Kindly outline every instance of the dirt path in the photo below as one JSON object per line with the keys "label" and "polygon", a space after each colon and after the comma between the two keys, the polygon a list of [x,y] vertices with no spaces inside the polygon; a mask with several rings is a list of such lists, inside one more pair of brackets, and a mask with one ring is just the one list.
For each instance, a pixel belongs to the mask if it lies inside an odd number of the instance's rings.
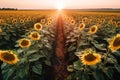
{"label": "dirt path", "polygon": [[60,14],[58,18],[57,29],[57,33],[56,46],[56,51],[55,51],[57,59],[56,58],[57,61],[57,65],[56,63],[54,68],[55,70],[55,80],[64,80],[65,78],[66,76],[67,78],[68,73],[66,69],[65,55],[65,51],[64,42],[64,37],[63,28],[63,24],[61,15]]}

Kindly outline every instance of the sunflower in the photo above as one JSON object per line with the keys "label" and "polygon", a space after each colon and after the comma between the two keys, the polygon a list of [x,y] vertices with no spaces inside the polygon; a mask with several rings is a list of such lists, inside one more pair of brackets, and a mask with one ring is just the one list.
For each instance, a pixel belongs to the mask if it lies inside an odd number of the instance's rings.
{"label": "sunflower", "polygon": [[113,21],[112,24],[115,25],[117,24],[116,21]]}
{"label": "sunflower", "polygon": [[40,40],[40,34],[37,32],[31,32],[29,36],[32,40]]}
{"label": "sunflower", "polygon": [[82,54],[81,59],[83,64],[86,65],[95,65],[101,61],[101,55],[93,51],[88,51],[90,52],[84,52],[86,53]]}
{"label": "sunflower", "polygon": [[120,34],[116,34],[118,35],[110,39],[109,44],[109,48],[112,50],[116,50],[120,49]]}
{"label": "sunflower", "polygon": [[34,29],[37,30],[42,30],[42,25],[43,24],[37,23],[35,24],[34,25]]}
{"label": "sunflower", "polygon": [[85,16],[82,20],[83,23],[86,23],[88,20],[87,16],[86,18]]}
{"label": "sunflower", "polygon": [[16,24],[17,22],[16,18],[15,20],[14,18],[12,21],[13,24]]}
{"label": "sunflower", "polygon": [[104,17],[102,20],[101,18],[101,22],[104,23],[105,21]]}
{"label": "sunflower", "polygon": [[70,22],[72,26],[73,25],[75,24],[75,20],[71,20]]}
{"label": "sunflower", "polygon": [[102,25],[102,21],[100,21],[97,23],[97,27],[98,25],[99,27]]}
{"label": "sunflower", "polygon": [[3,24],[6,22],[2,19],[0,19],[0,24],[4,25]]}
{"label": "sunflower", "polygon": [[120,26],[120,20],[118,23],[117,21],[117,26]]}
{"label": "sunflower", "polygon": [[43,25],[45,23],[45,19],[41,19],[40,23],[41,22]]}
{"label": "sunflower", "polygon": [[27,18],[26,19],[27,22],[31,21],[31,18],[29,17]]}
{"label": "sunflower", "polygon": [[72,19],[72,17],[67,17],[67,21],[71,21]]}
{"label": "sunflower", "polygon": [[48,21],[45,25],[47,28],[49,25]]}
{"label": "sunflower", "polygon": [[28,39],[24,39],[26,38],[22,39],[19,41],[19,46],[22,48],[26,48],[31,46],[31,41]]}
{"label": "sunflower", "polygon": [[12,51],[7,50],[5,51],[0,51],[0,60],[4,62],[7,62],[9,64],[16,64],[19,60],[16,54]]}
{"label": "sunflower", "polygon": [[48,21],[52,22],[53,20],[51,17],[47,19]]}
{"label": "sunflower", "polygon": [[95,34],[97,32],[98,28],[98,27],[94,25],[95,26],[91,26],[89,30],[89,34]]}
{"label": "sunflower", "polygon": [[2,29],[0,27],[0,33],[2,33]]}
{"label": "sunflower", "polygon": [[20,23],[22,24],[26,21],[24,19],[20,19]]}
{"label": "sunflower", "polygon": [[85,24],[83,23],[81,23],[78,28],[81,32],[85,27]]}
{"label": "sunflower", "polygon": [[50,21],[46,22],[50,25],[52,22]]}

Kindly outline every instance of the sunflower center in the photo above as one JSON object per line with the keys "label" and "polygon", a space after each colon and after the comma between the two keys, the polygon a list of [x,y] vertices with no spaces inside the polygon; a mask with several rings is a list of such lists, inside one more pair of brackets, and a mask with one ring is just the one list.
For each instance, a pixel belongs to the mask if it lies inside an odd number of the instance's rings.
{"label": "sunflower center", "polygon": [[37,38],[38,38],[38,34],[36,33],[34,33],[33,35],[32,33],[32,37]]}
{"label": "sunflower center", "polygon": [[7,52],[5,53],[2,54],[2,55],[5,60],[9,61],[13,61],[15,59],[14,55]]}
{"label": "sunflower center", "polygon": [[101,24],[100,21],[99,24]]}
{"label": "sunflower center", "polygon": [[120,23],[118,23],[118,27],[120,24]]}
{"label": "sunflower center", "polygon": [[42,27],[40,25],[36,25],[36,28],[39,29]]}
{"label": "sunflower center", "polygon": [[91,31],[94,32],[95,31],[95,27],[91,28]]}
{"label": "sunflower center", "polygon": [[120,46],[120,37],[118,37],[114,40],[113,45],[113,46],[118,47],[116,46]]}
{"label": "sunflower center", "polygon": [[73,19],[71,22],[72,23],[74,23]]}
{"label": "sunflower center", "polygon": [[83,19],[83,23],[84,22],[87,20]]}
{"label": "sunflower center", "polygon": [[95,60],[96,58],[93,54],[89,54],[85,56],[85,60],[90,62]]}
{"label": "sunflower center", "polygon": [[23,40],[21,43],[22,46],[26,46],[30,43],[26,40]]}

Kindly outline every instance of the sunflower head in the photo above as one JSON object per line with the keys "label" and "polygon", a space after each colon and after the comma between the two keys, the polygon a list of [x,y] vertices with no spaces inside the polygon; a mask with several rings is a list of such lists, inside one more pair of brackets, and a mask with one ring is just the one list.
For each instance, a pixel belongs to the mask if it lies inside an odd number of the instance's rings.
{"label": "sunflower head", "polygon": [[70,21],[74,18],[71,17],[67,17],[67,21]]}
{"label": "sunflower head", "polygon": [[83,23],[86,23],[88,20],[87,16],[86,18],[85,16],[82,20]]}
{"label": "sunflower head", "polygon": [[117,26],[120,26],[120,20],[118,23],[117,21]]}
{"label": "sunflower head", "polygon": [[45,25],[47,28],[49,25],[48,21]]}
{"label": "sunflower head", "polygon": [[50,24],[53,22],[49,21],[46,23]]}
{"label": "sunflower head", "polygon": [[26,21],[24,19],[20,19],[20,23],[22,24]]}
{"label": "sunflower head", "polygon": [[40,40],[40,34],[37,32],[31,32],[29,36],[32,40]]}
{"label": "sunflower head", "polygon": [[71,20],[70,22],[72,26],[73,25],[75,24],[75,20]]}
{"label": "sunflower head", "polygon": [[2,19],[0,19],[0,24],[4,24],[6,22]]}
{"label": "sunflower head", "polygon": [[43,24],[37,23],[35,24],[34,25],[34,29],[37,30],[42,30],[42,25]]}
{"label": "sunflower head", "polygon": [[13,24],[16,24],[17,22],[16,18],[15,20],[14,18],[12,21]]}
{"label": "sunflower head", "polygon": [[2,62],[7,62],[9,64],[14,64],[18,62],[19,60],[16,54],[12,51],[7,50],[5,51],[0,51],[0,60],[4,61]]}
{"label": "sunflower head", "polygon": [[98,27],[94,25],[95,26],[91,26],[88,33],[91,34],[95,34],[97,32],[98,28]]}
{"label": "sunflower head", "polygon": [[101,61],[101,55],[95,52],[95,51],[89,50],[91,51],[85,51],[82,55],[80,59],[81,59],[83,64],[86,65],[95,65]]}
{"label": "sunflower head", "polygon": [[27,48],[31,46],[31,41],[28,39],[21,39],[19,42],[19,46],[22,48]]}
{"label": "sunflower head", "polygon": [[112,21],[112,25],[115,25],[116,27],[117,23],[116,21]]}
{"label": "sunflower head", "polygon": [[98,25],[99,27],[102,25],[102,21],[100,21],[97,23],[97,27]]}
{"label": "sunflower head", "polygon": [[85,27],[85,24],[83,23],[81,23],[78,28],[81,32]]}
{"label": "sunflower head", "polygon": [[41,22],[43,25],[45,23],[45,19],[41,19],[40,23]]}
{"label": "sunflower head", "polygon": [[2,29],[0,27],[0,33],[2,33]]}
{"label": "sunflower head", "polygon": [[109,48],[114,51],[115,50],[116,50],[120,49],[120,34],[116,34],[118,35],[110,39],[109,44]]}
{"label": "sunflower head", "polygon": [[53,20],[51,17],[47,19],[48,21],[52,22]]}

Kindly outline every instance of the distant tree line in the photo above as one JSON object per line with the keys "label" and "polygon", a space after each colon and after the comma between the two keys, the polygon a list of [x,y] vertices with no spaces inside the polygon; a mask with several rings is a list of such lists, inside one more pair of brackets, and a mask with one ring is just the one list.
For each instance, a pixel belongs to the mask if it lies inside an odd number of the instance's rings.
{"label": "distant tree line", "polygon": [[0,10],[19,10],[16,8],[0,8]]}

